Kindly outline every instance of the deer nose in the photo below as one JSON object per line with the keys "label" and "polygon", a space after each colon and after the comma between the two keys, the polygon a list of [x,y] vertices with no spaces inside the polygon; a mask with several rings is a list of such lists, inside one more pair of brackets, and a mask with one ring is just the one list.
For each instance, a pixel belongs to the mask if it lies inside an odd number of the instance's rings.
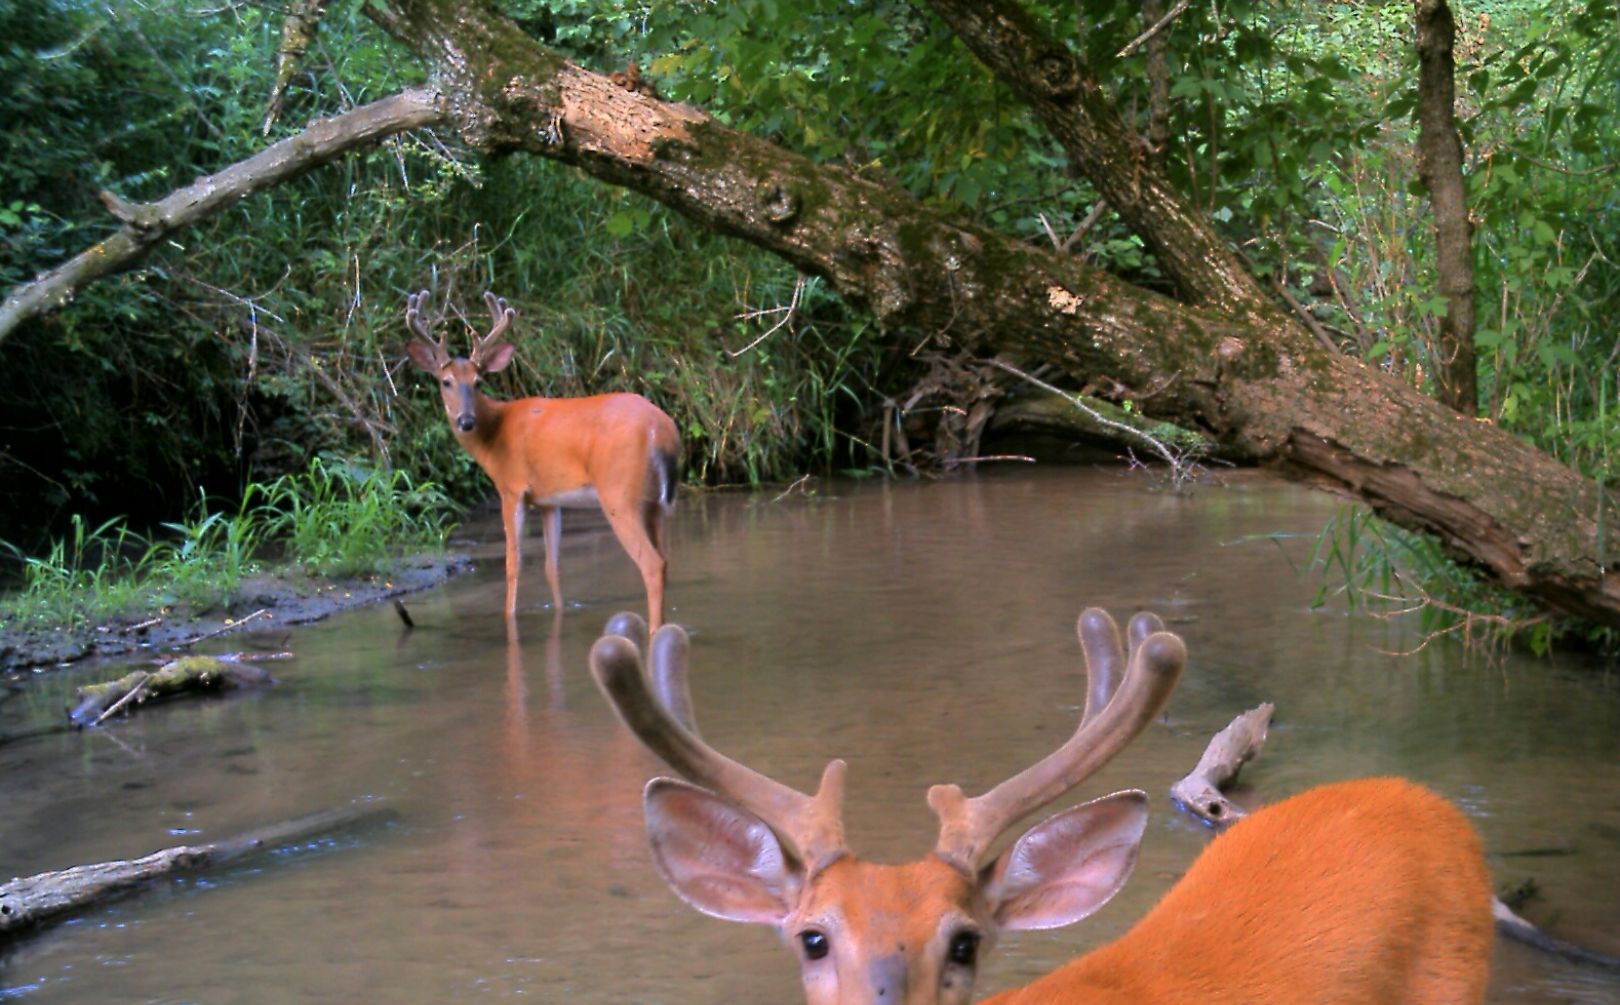
{"label": "deer nose", "polygon": [[896,1003],[903,1002],[907,988],[907,961],[903,955],[897,953],[886,955],[870,962],[868,972],[873,998],[876,1003]]}
{"label": "deer nose", "polygon": [[463,432],[470,432],[474,429],[475,423],[475,417],[470,414],[463,414],[457,417],[456,422],[457,427]]}

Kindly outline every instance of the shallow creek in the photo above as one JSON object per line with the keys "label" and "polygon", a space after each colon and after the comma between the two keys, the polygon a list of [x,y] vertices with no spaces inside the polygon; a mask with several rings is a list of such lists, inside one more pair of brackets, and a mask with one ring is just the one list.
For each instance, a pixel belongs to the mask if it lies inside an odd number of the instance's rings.
{"label": "shallow creek", "polygon": [[[1423,640],[1415,625],[1309,607],[1319,581],[1303,567],[1314,537],[1339,504],[1327,496],[1251,474],[1182,498],[1156,491],[1145,476],[1111,469],[1006,470],[935,485],[820,483],[816,495],[724,494],[684,501],[671,526],[671,618],[692,629],[694,705],[708,741],[789,784],[810,789],[827,758],[850,762],[846,827],[855,850],[889,862],[924,854],[936,830],[922,796],[930,783],[954,780],[975,793],[1044,754],[1071,732],[1083,693],[1073,623],[1082,606],[1158,611],[1188,642],[1190,666],[1165,716],[1078,794],[1141,786],[1154,798],[1142,859],[1125,891],[1097,916],[1070,929],[1008,936],[986,962],[979,985],[987,993],[1028,979],[1126,929],[1186,868],[1209,834],[1171,807],[1165,793],[1230,717],[1266,699],[1279,707],[1268,747],[1244,773],[1249,802],[1271,802],[1321,781],[1379,773],[1407,774],[1461,803],[1484,836],[1499,887],[1534,878],[1542,894],[1526,911],[1566,937],[1620,954],[1620,679],[1574,657],[1482,659],[1443,639],[1401,658]],[[112,727],[0,746],[0,876],[9,877],[220,837],[307,812],[369,800],[393,809],[395,819],[121,901],[18,944],[0,960],[0,999],[30,1002],[439,1002],[489,996],[610,1003],[799,1002],[795,964],[770,932],[700,917],[666,891],[645,849],[638,792],[658,766],[614,720],[586,674],[585,653],[608,614],[642,606],[635,572],[609,534],[573,515],[562,556],[567,612],[554,625],[534,540],[516,641],[502,627],[499,524],[477,526],[479,571],[407,601],[418,627],[408,633],[388,607],[354,611],[290,633],[217,640],[216,650],[286,646],[298,659],[273,666],[281,685],[261,694],[149,709]],[[1499,942],[1490,1002],[1620,1002],[1620,982]],[[87,670],[52,671],[0,705],[0,733],[54,719]]]}

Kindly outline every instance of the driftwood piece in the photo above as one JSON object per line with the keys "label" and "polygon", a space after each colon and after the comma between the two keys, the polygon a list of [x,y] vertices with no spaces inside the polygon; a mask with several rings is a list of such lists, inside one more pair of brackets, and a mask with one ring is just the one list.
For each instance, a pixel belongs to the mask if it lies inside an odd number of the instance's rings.
{"label": "driftwood piece", "polygon": [[275,682],[268,672],[247,662],[204,656],[185,656],[167,663],[155,671],[136,671],[114,681],[78,688],[76,704],[67,712],[70,724],[80,728],[97,725],[117,710],[137,707],[149,700],[193,692],[205,692],[270,684]]}
{"label": "driftwood piece", "polygon": [[374,821],[382,821],[394,816],[391,808],[369,805],[322,811],[249,832],[224,841],[163,849],[138,859],[96,863],[12,880],[0,886],[0,939],[4,939],[60,915],[123,895],[152,880],[221,866],[258,851]]}
{"label": "driftwood piece", "polygon": [[1578,964],[1593,966],[1620,972],[1620,957],[1593,950],[1550,935],[1529,921],[1518,915],[1499,898],[1492,897],[1492,909],[1497,932],[1532,947]]}
{"label": "driftwood piece", "polygon": [[1246,816],[1245,812],[1228,800],[1221,791],[1236,775],[1243,764],[1257,754],[1263,745],[1274,709],[1273,703],[1265,703],[1238,716],[1212,738],[1194,770],[1171,787],[1170,795],[1184,810],[1210,825],[1217,826]]}

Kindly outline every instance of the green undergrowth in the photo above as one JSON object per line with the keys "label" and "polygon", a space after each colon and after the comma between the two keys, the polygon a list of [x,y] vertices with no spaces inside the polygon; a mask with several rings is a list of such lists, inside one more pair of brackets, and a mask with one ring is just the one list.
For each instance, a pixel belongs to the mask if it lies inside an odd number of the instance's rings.
{"label": "green undergrowth", "polygon": [[20,563],[20,587],[0,598],[0,622],[35,628],[74,628],[181,607],[198,613],[230,606],[254,577],[295,571],[333,577],[385,574],[404,557],[442,549],[453,507],[434,482],[414,482],[405,472],[370,469],[347,461],[315,459],[302,472],[247,486],[237,504],[219,507],[219,501],[200,494],[189,518],[164,524],[150,534],[132,528],[122,516],[93,525],[77,514],[70,517],[71,530],[39,555],[29,555],[7,541],[0,546]]}
{"label": "green undergrowth", "polygon": [[1350,610],[1389,620],[1412,620],[1419,632],[1412,651],[1448,636],[1469,648],[1497,654],[1510,647],[1521,647],[1540,656],[1557,644],[1614,653],[1620,643],[1613,630],[1545,612],[1525,596],[1492,583],[1479,572],[1450,558],[1436,538],[1397,527],[1358,505],[1343,506],[1316,537],[1309,564],[1319,579],[1312,606],[1319,609],[1337,598]]}

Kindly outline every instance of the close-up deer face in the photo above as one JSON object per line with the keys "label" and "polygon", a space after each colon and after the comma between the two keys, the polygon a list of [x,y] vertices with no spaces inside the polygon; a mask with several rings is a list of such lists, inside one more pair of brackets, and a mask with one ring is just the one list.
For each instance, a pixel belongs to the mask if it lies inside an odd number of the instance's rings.
{"label": "close-up deer face", "polygon": [[501,340],[516,313],[503,299],[486,292],[485,301],[491,315],[491,331],[476,339],[469,357],[450,357],[444,336],[434,340],[421,313],[430,294],[424,290],[408,296],[406,319],[408,329],[413,336],[406,346],[407,355],[413,364],[438,380],[442,401],[453,428],[460,433],[472,433],[477,425],[477,399],[483,375],[503,370],[513,358],[514,346]]}
{"label": "close-up deer face", "polygon": [[697,735],[686,680],[687,635],[677,626],[665,626],[652,637],[645,671],[638,642],[646,633],[632,616],[618,616],[591,652],[592,673],[620,716],[645,745],[695,784],[663,777],[648,783],[643,807],[655,863],[675,893],[699,911],[727,920],[772,925],[798,959],[809,1005],[957,1005],[971,1000],[978,962],[1001,931],[1065,926],[1094,912],[1119,891],[1134,864],[1146,821],[1147,797],[1137,790],[1115,793],[1055,814],[1027,830],[1000,854],[989,859],[987,849],[1011,824],[1077,785],[1127,744],[1162,707],[1181,671],[1186,651],[1153,614],[1138,615],[1130,624],[1132,651],[1128,667],[1117,627],[1104,612],[1088,609],[1079,621],[1090,683],[1085,711],[1075,735],[1053,754],[973,800],[954,785],[933,786],[927,797],[942,825],[933,853],[907,865],[862,862],[845,845],[841,818],[844,762],[831,761],[814,796],[802,794],[717,753]]}

